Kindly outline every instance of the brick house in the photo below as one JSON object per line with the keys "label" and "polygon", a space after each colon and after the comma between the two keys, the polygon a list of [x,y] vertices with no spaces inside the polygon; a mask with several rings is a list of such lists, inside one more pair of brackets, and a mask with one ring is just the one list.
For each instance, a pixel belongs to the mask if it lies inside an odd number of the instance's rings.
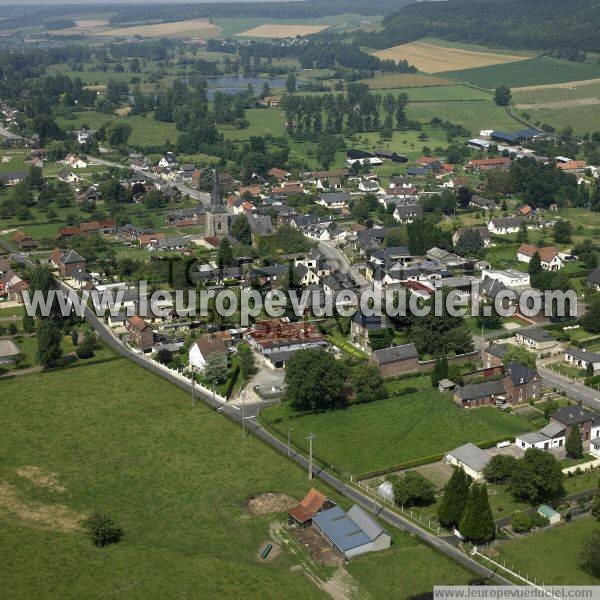
{"label": "brick house", "polygon": [[371,362],[377,366],[380,372],[383,377],[393,377],[405,373],[417,371],[420,369],[419,362],[419,356],[416,348],[413,343],[387,348],[374,351],[370,358]]}
{"label": "brick house", "polygon": [[72,276],[74,272],[86,269],[86,259],[82,257],[76,252],[70,249],[64,249],[55,248],[52,253],[50,260],[52,264],[58,268],[61,276],[66,277]]}
{"label": "brick house", "polygon": [[505,344],[500,344],[490,343],[483,351],[483,362],[484,368],[501,367],[503,364],[503,358],[508,348]]}
{"label": "brick house", "polygon": [[512,363],[507,366],[505,375],[503,382],[506,395],[506,401],[512,404],[525,402],[531,399],[536,399],[540,396],[541,376],[535,371],[517,363]]}
{"label": "brick house", "polygon": [[128,318],[126,324],[126,328],[129,332],[131,336],[131,340],[135,345],[145,352],[151,349],[154,343],[154,334],[152,329],[148,323],[142,318],[138,316],[133,316]]}

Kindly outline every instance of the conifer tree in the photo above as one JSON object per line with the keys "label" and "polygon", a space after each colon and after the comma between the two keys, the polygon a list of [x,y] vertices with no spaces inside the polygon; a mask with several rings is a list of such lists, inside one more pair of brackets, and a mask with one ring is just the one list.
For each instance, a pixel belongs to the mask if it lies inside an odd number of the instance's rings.
{"label": "conifer tree", "polygon": [[471,481],[469,477],[462,468],[456,466],[450,479],[445,487],[443,497],[438,507],[437,513],[440,523],[446,527],[452,527],[458,525],[462,517],[469,494],[469,488]]}
{"label": "conifer tree", "polygon": [[581,433],[580,429],[577,425],[573,425],[569,434],[566,441],[565,446],[566,453],[569,458],[576,459],[583,457],[583,445]]}
{"label": "conifer tree", "polygon": [[493,539],[495,535],[495,525],[488,498],[487,487],[483,484],[473,484],[465,508],[460,524],[459,530],[464,537],[470,541],[477,543],[487,542]]}

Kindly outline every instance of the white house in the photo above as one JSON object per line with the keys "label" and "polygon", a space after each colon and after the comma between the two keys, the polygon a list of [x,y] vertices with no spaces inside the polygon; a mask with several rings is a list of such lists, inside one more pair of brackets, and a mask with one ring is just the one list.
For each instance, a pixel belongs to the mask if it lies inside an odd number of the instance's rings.
{"label": "white house", "polygon": [[517,249],[517,258],[520,262],[529,263],[536,252],[539,254],[542,268],[551,271],[556,271],[563,268],[564,264],[555,246],[539,247],[529,244],[524,243]]}
{"label": "white house", "polygon": [[176,157],[172,152],[168,152],[163,156],[162,156],[158,163],[158,166],[164,168],[171,168],[177,166],[178,162]]}
{"label": "white house", "polygon": [[546,330],[537,328],[516,331],[516,339],[517,343],[524,345],[526,348],[540,351],[555,347],[558,343],[556,339],[549,334]]}
{"label": "white house", "polygon": [[587,369],[588,365],[592,365],[595,373],[600,370],[600,353],[586,351],[586,349],[582,349],[571,347],[565,348],[565,361],[574,367],[582,369]]}
{"label": "white house", "polygon": [[444,458],[444,462],[460,467],[475,481],[484,481],[483,471],[492,456],[470,442],[447,453]]}
{"label": "white house", "polygon": [[219,332],[214,334],[206,334],[199,337],[190,348],[188,355],[188,362],[190,366],[198,370],[203,370],[206,365],[209,356],[213,354],[219,353],[223,354],[227,352],[227,347],[224,340],[224,336],[227,332]]}
{"label": "white house", "polygon": [[491,219],[488,224],[488,230],[493,234],[500,235],[504,235],[518,232],[523,221],[523,219],[518,217],[503,217],[501,218]]}
{"label": "white house", "polygon": [[423,206],[415,204],[405,205],[400,205],[400,204],[396,206],[393,215],[394,219],[402,224],[407,223],[411,223],[414,221],[423,217]]}
{"label": "white house", "polygon": [[482,280],[489,279],[497,280],[507,287],[513,288],[516,287],[524,287],[530,285],[530,277],[528,273],[524,273],[513,269],[499,270],[487,269],[482,272]]}

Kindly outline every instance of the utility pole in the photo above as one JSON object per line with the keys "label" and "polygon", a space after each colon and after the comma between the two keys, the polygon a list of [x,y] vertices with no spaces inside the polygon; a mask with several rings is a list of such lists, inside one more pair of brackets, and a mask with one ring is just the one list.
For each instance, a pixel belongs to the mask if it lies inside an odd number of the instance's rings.
{"label": "utility pole", "polygon": [[192,364],[191,369],[191,387],[192,403],[192,407],[196,406],[195,405],[195,377],[194,368]]}
{"label": "utility pole", "polygon": [[309,440],[309,465],[308,476],[309,480],[312,480],[313,476],[313,461],[312,457],[313,451],[313,440],[316,436],[312,432],[308,435],[307,439]]}

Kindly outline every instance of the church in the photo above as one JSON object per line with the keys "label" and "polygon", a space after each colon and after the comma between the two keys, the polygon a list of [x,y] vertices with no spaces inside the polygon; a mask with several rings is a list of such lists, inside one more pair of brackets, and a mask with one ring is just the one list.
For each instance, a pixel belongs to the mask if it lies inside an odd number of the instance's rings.
{"label": "church", "polygon": [[205,238],[215,237],[219,239],[226,237],[229,233],[229,214],[223,202],[220,181],[216,169],[213,173],[213,183],[211,193],[210,204],[207,210],[205,224]]}

